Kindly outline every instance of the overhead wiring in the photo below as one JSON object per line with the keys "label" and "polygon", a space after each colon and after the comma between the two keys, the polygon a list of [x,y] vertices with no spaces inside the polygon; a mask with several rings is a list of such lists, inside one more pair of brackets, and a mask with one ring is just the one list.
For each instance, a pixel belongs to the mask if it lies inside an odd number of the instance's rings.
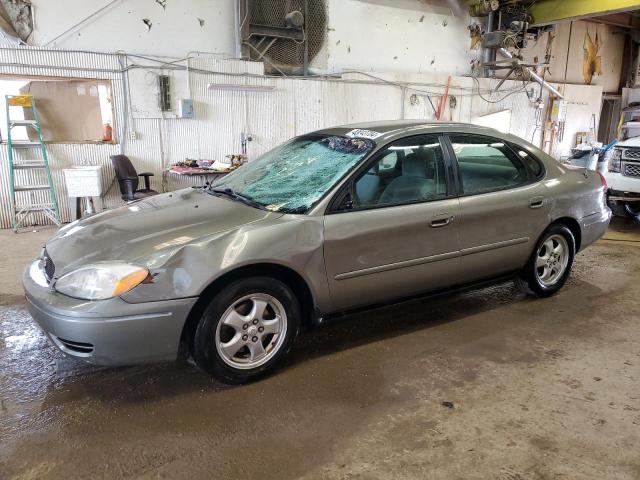
{"label": "overhead wiring", "polygon": [[[477,93],[480,98],[486,102],[494,104],[502,102],[512,95],[524,92],[529,84],[523,80],[522,82],[522,86],[507,92],[503,97],[497,100],[494,100],[484,97],[482,93],[481,94],[479,79],[475,76],[471,78],[473,78],[476,84],[477,88]],[[497,93],[492,91],[491,91],[493,93]]]}
{"label": "overhead wiring", "polygon": [[[161,65],[146,65],[131,63],[120,69],[63,66],[6,62],[1,62],[0,65],[5,66],[36,70],[52,70],[99,73],[104,74],[122,74],[133,69],[152,70],[166,70],[187,71],[186,66],[177,65],[160,61]],[[302,80],[311,78],[343,83],[355,83],[384,84],[406,89],[415,93],[433,96],[439,96],[443,92],[434,90],[428,90],[417,86],[444,88],[445,84],[433,83],[427,83],[397,82],[373,75],[366,72],[354,71],[346,71],[341,74],[356,73],[370,78],[374,81],[365,82],[361,80],[340,78],[335,74],[317,74],[304,77],[295,77]],[[241,78],[281,79],[283,76],[271,75],[264,75],[248,73],[236,73],[195,68],[191,67],[189,73],[209,75],[216,75]],[[453,86],[456,90],[470,93],[457,93],[457,97],[470,97],[484,93],[491,93],[492,89],[481,89],[478,83],[475,89],[457,85]],[[523,86],[505,91],[509,95],[523,91]],[[477,82],[477,77],[472,77]]]}

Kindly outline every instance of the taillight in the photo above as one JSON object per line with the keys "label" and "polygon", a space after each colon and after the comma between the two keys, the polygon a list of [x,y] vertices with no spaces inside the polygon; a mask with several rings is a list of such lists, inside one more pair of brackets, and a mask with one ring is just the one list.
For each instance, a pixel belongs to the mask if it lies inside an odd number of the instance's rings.
{"label": "taillight", "polygon": [[604,191],[606,192],[608,188],[607,182],[605,177],[604,176],[601,172],[597,172],[600,177],[602,186]]}
{"label": "taillight", "polygon": [[602,188],[602,192],[601,199],[606,211],[607,206],[608,208],[607,193],[608,187],[606,179],[602,173],[598,171],[597,172],[599,176],[600,176]]}

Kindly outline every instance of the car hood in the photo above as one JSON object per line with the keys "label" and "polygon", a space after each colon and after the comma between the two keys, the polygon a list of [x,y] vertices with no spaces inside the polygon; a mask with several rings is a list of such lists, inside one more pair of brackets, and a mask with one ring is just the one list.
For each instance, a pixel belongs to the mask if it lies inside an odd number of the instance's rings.
{"label": "car hood", "polygon": [[278,217],[283,214],[257,209],[233,200],[208,194],[199,189],[190,188],[155,196],[108,211],[65,226],[46,243],[47,253],[55,264],[57,277],[73,269],[90,263],[106,261],[123,261],[128,262],[148,258],[219,233],[244,225]]}
{"label": "car hood", "polygon": [[629,139],[619,142],[615,144],[615,147],[631,147],[640,148],[640,136],[636,137],[630,138]]}

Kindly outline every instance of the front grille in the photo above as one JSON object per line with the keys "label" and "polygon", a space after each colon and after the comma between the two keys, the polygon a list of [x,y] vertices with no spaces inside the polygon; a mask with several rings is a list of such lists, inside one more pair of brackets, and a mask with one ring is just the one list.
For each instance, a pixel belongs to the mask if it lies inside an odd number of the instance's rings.
{"label": "front grille", "polygon": [[624,168],[624,175],[627,176],[636,177],[640,177],[640,164],[625,163]]}
{"label": "front grille", "polygon": [[53,262],[49,256],[45,248],[43,256],[44,266],[44,271],[46,279],[50,282],[54,275],[55,271],[55,266]]}
{"label": "front grille", "polygon": [[627,149],[623,151],[623,158],[628,159],[640,159],[640,149],[636,150]]}
{"label": "front grille", "polygon": [[59,342],[70,351],[82,354],[88,354],[93,352],[94,348],[93,344],[81,342],[74,341],[63,339],[59,337],[55,337]]}

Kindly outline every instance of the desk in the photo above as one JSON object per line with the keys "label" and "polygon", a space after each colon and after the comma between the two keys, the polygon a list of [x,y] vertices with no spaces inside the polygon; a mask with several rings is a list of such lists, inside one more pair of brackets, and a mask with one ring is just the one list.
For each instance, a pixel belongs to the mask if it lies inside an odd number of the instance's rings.
{"label": "desk", "polygon": [[[172,191],[183,188],[193,186],[202,186],[208,182],[212,182],[230,172],[190,167],[174,167],[163,171],[163,191]],[[174,170],[174,168],[179,168],[179,170]]]}

